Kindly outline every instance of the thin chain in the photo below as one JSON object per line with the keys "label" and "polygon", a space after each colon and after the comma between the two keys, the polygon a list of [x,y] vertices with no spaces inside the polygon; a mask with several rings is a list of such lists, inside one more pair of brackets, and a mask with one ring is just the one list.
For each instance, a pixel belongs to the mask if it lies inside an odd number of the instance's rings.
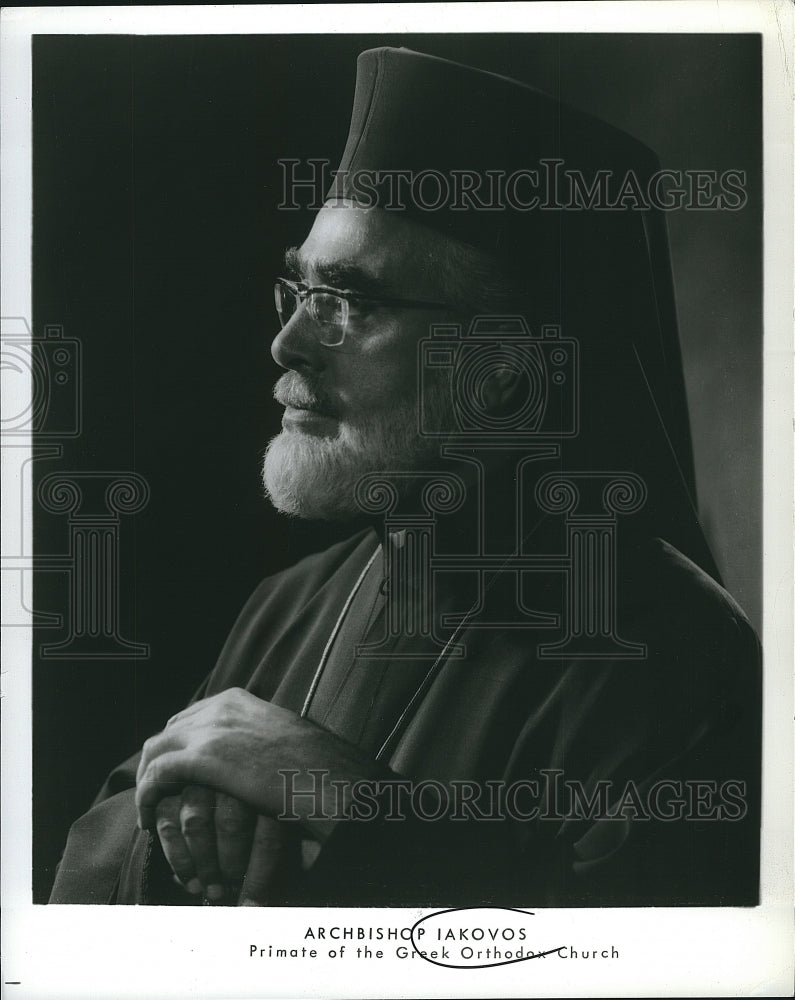
{"label": "thin chain", "polygon": [[[468,618],[477,611],[479,601],[476,601],[459,623],[430,669],[421,682],[417,690],[402,713],[376,755],[376,760],[381,760],[394,749],[394,744],[401,733],[410,723],[412,711],[427,691],[430,684],[438,672],[447,653],[451,646],[466,627]],[[522,539],[522,544],[533,534],[537,526]],[[486,593],[494,584],[494,577],[486,586]],[[506,556],[505,566],[511,556]]]}
{"label": "thin chain", "polygon": [[[392,744],[406,723],[410,722],[410,714],[419,700],[423,697],[442,664],[447,652],[458,636],[465,627],[465,621],[461,621],[437,658],[421,682],[418,688],[377,753],[375,759],[380,761],[384,758],[387,752],[392,750]],[[470,613],[475,610],[474,604]]]}
{"label": "thin chain", "polygon": [[336,621],[322,654],[304,703],[300,713],[300,717],[306,717],[323,672],[332,646],[350,606],[381,549],[381,544],[379,543],[355,583]]}
{"label": "thin chain", "polygon": [[[412,711],[423,696],[440,668],[448,651],[460,634],[466,627],[468,614],[462,619],[427,673],[374,758],[381,761],[388,751],[392,750],[395,739],[410,719]],[[355,583],[337,619],[324,649],[300,714],[302,718],[306,716],[326,665],[331,648],[352,603],[382,547],[379,543]],[[476,610],[477,602],[470,610],[469,615]]]}

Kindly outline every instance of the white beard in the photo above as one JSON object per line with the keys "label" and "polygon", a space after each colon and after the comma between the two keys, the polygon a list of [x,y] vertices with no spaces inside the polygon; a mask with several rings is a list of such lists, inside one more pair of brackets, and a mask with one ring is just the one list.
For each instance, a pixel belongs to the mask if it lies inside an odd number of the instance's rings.
{"label": "white beard", "polygon": [[[418,432],[417,403],[412,399],[407,401],[400,400],[393,409],[360,412],[350,421],[340,420],[338,434],[333,437],[323,437],[285,429],[270,441],[264,458],[263,481],[267,496],[278,510],[289,515],[315,520],[345,520],[362,513],[355,499],[355,489],[360,479],[368,473],[428,468],[439,460],[439,439],[421,436]],[[447,383],[440,381],[425,400],[425,418],[436,428],[452,427],[454,418]],[[284,375],[275,388],[275,395],[283,388],[282,396],[304,381],[293,372]]]}

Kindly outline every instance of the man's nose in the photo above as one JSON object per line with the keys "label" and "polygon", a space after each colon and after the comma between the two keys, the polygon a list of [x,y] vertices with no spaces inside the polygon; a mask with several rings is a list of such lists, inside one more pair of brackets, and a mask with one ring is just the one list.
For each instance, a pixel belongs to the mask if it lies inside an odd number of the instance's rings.
{"label": "man's nose", "polygon": [[304,305],[300,305],[271,343],[271,354],[276,363],[286,369],[310,368],[319,369],[323,367],[323,349],[314,329],[314,324]]}

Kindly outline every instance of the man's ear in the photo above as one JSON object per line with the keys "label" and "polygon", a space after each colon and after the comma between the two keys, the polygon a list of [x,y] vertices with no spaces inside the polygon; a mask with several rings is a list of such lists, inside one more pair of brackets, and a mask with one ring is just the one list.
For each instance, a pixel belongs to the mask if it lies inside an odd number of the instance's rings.
{"label": "man's ear", "polygon": [[493,369],[482,382],[481,387],[482,401],[488,411],[495,416],[506,413],[514,412],[517,406],[517,395],[521,392],[527,393],[527,377],[515,369],[506,366]]}

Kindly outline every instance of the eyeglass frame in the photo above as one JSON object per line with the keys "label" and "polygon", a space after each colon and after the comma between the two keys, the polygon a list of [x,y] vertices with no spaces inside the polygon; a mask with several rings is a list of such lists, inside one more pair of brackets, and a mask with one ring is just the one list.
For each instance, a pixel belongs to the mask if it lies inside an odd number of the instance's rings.
{"label": "eyeglass frame", "polygon": [[[303,282],[279,277],[274,280],[274,299],[279,286],[286,288],[296,299],[296,309],[314,294],[321,293],[331,295],[346,303],[345,314],[341,324],[334,324],[334,328],[339,327],[341,334],[339,341],[327,343],[321,339],[321,345],[330,347],[341,346],[345,339],[348,316],[348,307],[350,303],[365,302],[381,305],[390,305],[408,308],[455,308],[451,303],[445,303],[401,298],[372,296],[349,290],[334,288],[330,286],[310,286]],[[283,330],[287,323],[282,320],[282,314],[277,305],[276,310]],[[324,326],[313,315],[312,319],[320,326]]]}

